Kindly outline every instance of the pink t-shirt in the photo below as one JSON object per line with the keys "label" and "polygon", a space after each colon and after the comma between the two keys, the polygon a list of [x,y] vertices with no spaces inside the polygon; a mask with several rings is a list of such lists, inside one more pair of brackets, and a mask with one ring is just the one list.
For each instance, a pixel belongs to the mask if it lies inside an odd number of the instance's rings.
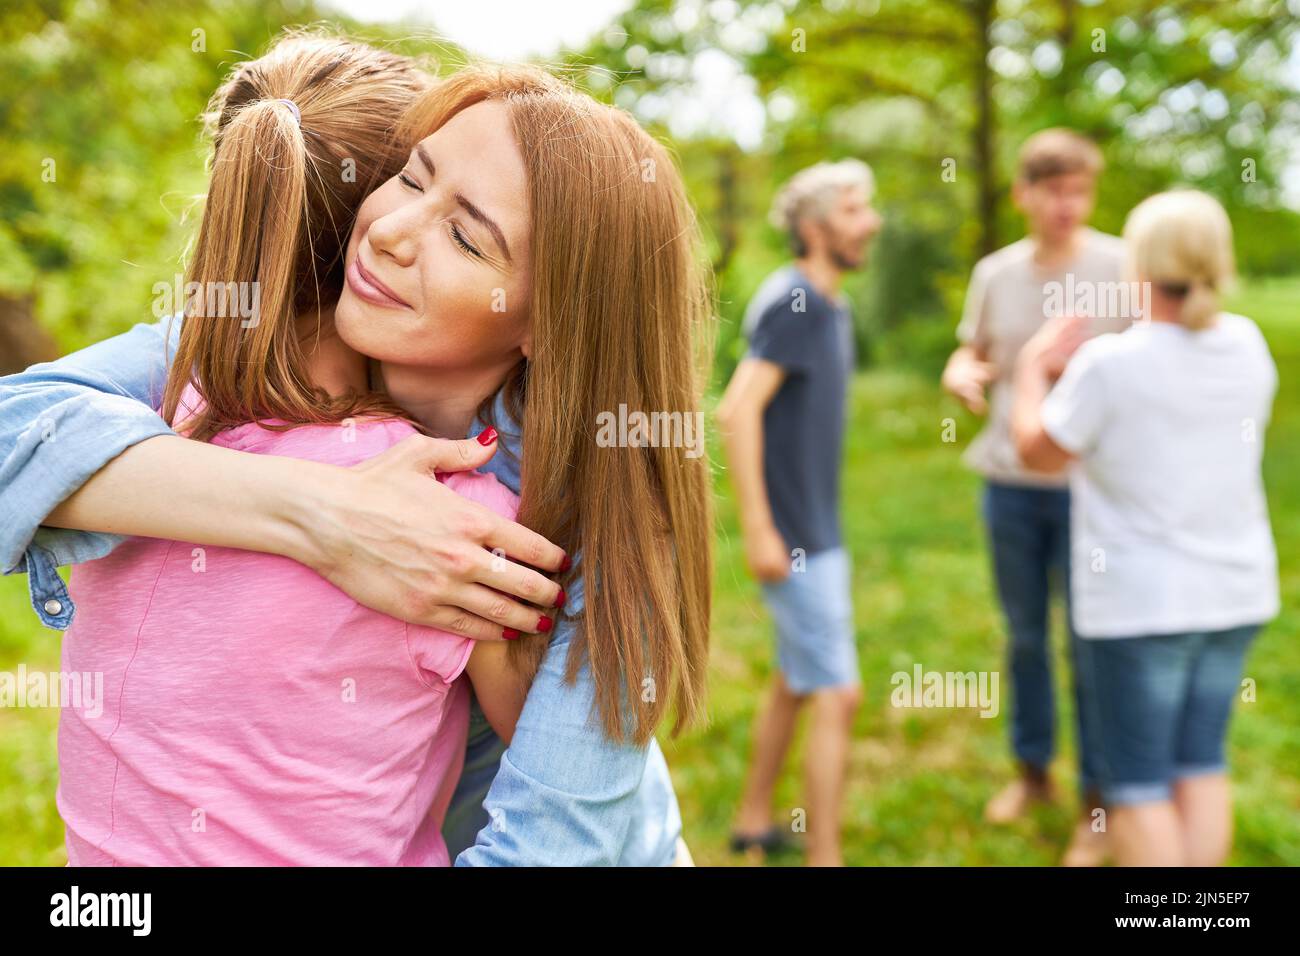
{"label": "pink t-shirt", "polygon": [[[449,865],[440,828],[463,763],[468,717],[468,679],[461,677],[474,644],[447,632],[410,625],[364,607],[306,567],[288,558],[168,540],[132,538],[107,557],[75,567],[71,580],[78,618],[63,640],[64,671],[103,673],[102,713],[65,707],[59,726],[60,781],[57,802],[64,821],[70,865]],[[212,443],[247,451],[346,465],[365,461],[415,432],[409,424],[388,420],[272,431],[252,423],[221,434]],[[517,514],[518,498],[490,475],[457,472],[441,478],[452,489],[510,518]]]}

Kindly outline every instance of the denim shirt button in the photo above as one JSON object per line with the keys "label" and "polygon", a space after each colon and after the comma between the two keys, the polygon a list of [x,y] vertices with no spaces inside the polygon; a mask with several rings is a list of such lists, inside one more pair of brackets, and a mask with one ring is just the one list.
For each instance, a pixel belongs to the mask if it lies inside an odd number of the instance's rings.
{"label": "denim shirt button", "polygon": [[43,606],[46,613],[53,616],[59,615],[63,609],[61,602],[56,599],[50,599],[45,601]]}

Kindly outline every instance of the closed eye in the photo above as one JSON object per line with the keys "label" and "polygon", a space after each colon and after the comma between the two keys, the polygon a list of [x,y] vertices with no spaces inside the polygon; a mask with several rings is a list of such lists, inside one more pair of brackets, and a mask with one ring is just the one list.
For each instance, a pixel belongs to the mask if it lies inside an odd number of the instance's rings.
{"label": "closed eye", "polygon": [[483,258],[483,254],[467,241],[457,226],[452,222],[450,229],[453,240],[466,252],[478,258]]}
{"label": "closed eye", "polygon": [[[449,223],[452,240],[465,252],[479,259],[485,258],[483,254],[466,239],[464,235],[454,223]],[[399,182],[406,188],[422,193],[424,188],[411,176],[403,169],[398,175]],[[432,171],[432,167],[423,153],[417,149],[420,157]]]}

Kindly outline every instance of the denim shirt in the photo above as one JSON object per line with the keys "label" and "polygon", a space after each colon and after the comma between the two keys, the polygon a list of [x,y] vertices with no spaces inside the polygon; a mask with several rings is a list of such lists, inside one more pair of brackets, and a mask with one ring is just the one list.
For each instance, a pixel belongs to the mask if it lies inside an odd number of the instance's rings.
{"label": "denim shirt", "polygon": [[[659,866],[672,864],[681,827],[680,813],[663,753],[655,740],[646,747],[609,740],[595,715],[595,684],[586,665],[571,685],[564,680],[565,662],[583,608],[581,577],[573,585],[508,747],[495,736],[475,705],[464,772],[448,812],[446,835],[457,866]],[[61,359],[0,379],[0,567],[7,573],[27,573],[33,608],[47,627],[66,630],[76,611],[56,568],[103,557],[124,540],[123,536],[40,527],[45,516],[108,462],[136,442],[173,432],[158,414],[170,358],[178,341],[180,322],[167,319],[134,329]],[[495,422],[501,437],[499,450],[484,468],[518,494],[520,437],[498,397]],[[484,428],[476,421],[471,436]]]}

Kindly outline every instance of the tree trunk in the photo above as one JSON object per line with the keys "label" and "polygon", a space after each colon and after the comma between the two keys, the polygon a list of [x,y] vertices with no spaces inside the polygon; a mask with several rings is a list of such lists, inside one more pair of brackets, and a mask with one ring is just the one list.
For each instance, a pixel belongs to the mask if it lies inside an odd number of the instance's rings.
{"label": "tree trunk", "polygon": [[714,225],[719,247],[713,266],[714,275],[721,275],[729,265],[739,242],[736,157],[735,147],[724,143],[716,152],[718,167],[717,179],[718,201],[717,214]]}
{"label": "tree trunk", "polygon": [[976,121],[973,133],[973,146],[978,178],[978,211],[980,227],[979,254],[982,258],[998,248],[997,212],[998,204],[995,144],[995,118],[993,112],[992,85],[993,79],[988,60],[991,47],[990,32],[995,0],[976,0],[971,9],[974,20],[974,31],[977,42],[977,57],[974,64]]}
{"label": "tree trunk", "polygon": [[59,349],[51,335],[38,324],[34,312],[34,300],[30,295],[19,298],[0,295],[0,376],[22,371],[32,364],[53,360],[59,356]]}

